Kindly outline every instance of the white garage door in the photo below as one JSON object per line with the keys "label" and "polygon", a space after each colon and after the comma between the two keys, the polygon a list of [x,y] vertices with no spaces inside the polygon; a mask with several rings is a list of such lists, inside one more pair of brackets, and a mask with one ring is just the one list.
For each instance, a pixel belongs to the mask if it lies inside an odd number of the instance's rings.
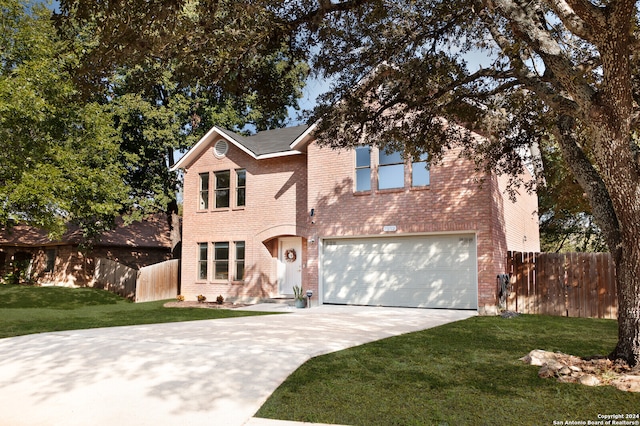
{"label": "white garage door", "polygon": [[354,239],[329,239],[323,241],[322,266],[322,279],[324,303],[436,308],[477,309],[477,268],[475,239],[473,235],[438,235],[436,236],[382,237]]}

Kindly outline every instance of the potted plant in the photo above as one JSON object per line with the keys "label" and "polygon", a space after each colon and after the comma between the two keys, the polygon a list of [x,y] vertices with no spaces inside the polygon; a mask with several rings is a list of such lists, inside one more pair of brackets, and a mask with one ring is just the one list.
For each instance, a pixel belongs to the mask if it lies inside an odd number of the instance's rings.
{"label": "potted plant", "polygon": [[306,307],[306,303],[305,294],[301,286],[295,285],[293,288],[295,303],[295,307],[298,308],[304,308]]}

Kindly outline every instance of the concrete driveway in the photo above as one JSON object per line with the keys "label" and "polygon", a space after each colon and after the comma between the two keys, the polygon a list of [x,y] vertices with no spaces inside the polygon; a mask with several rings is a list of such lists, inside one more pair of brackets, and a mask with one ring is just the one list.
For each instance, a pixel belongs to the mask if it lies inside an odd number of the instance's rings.
{"label": "concrete driveway", "polygon": [[249,309],[286,311],[290,314],[47,333],[0,340],[0,425],[83,425],[245,425],[274,390],[298,367],[312,357],[392,336],[428,328],[474,316],[475,312],[467,311],[339,306],[324,306],[307,309],[292,309],[284,305],[264,304]]}

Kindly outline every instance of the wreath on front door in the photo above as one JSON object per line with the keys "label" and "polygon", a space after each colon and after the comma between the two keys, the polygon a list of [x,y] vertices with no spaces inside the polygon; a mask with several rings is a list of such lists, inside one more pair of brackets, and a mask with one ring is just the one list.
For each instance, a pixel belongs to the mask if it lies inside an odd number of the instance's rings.
{"label": "wreath on front door", "polygon": [[285,251],[285,260],[288,262],[294,262],[297,258],[296,252],[295,249],[292,248]]}

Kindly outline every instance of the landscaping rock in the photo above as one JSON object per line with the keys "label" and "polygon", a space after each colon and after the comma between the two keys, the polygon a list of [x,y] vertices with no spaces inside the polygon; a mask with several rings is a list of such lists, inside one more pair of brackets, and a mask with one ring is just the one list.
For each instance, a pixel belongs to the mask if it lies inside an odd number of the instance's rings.
{"label": "landscaping rock", "polygon": [[586,374],[578,378],[578,383],[579,383],[586,386],[598,386],[602,383],[601,382],[595,375],[590,374]]}
{"label": "landscaping rock", "polygon": [[612,385],[623,391],[640,392],[640,371],[631,369],[626,363],[618,361],[614,362],[604,357],[596,357],[589,359],[585,359],[561,353],[557,353],[540,350],[533,350],[521,359],[523,362],[541,367],[538,373],[539,377],[543,378],[556,377],[559,382],[566,383],[577,383],[588,386]]}
{"label": "landscaping rock", "polygon": [[540,366],[546,365],[550,360],[555,360],[555,355],[554,353],[541,350],[532,350],[531,352],[521,359],[524,362],[531,365]]}
{"label": "landscaping rock", "polygon": [[640,392],[640,376],[636,375],[621,375],[621,376],[611,381],[611,384],[620,390],[624,391],[635,392]]}

